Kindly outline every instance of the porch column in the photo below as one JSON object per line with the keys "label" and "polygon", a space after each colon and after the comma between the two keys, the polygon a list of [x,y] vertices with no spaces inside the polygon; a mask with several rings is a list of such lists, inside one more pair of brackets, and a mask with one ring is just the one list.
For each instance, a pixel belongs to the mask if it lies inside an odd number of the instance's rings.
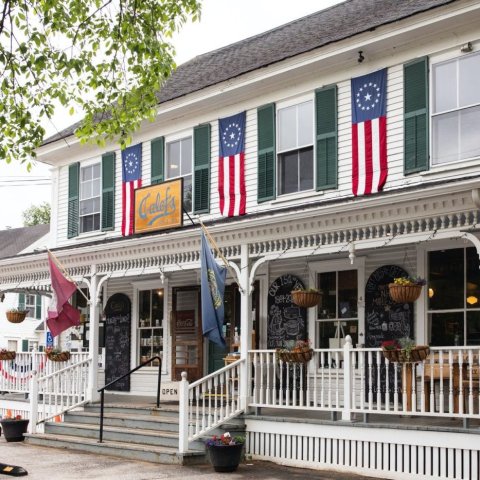
{"label": "porch column", "polygon": [[248,402],[248,379],[250,372],[248,362],[248,351],[252,348],[251,339],[252,328],[251,307],[251,289],[249,283],[249,263],[248,244],[242,244],[241,247],[240,279],[241,295],[241,328],[240,343],[241,359],[245,360],[241,366],[240,399],[240,408],[246,409]]}
{"label": "porch column", "polygon": [[96,274],[96,265],[92,265],[91,270],[91,276],[89,292],[89,296],[90,300],[89,305],[90,326],[89,333],[89,358],[91,362],[89,366],[89,375],[88,380],[87,399],[91,402],[99,401],[99,395],[97,391],[98,385],[98,358],[99,336],[99,324],[98,313],[97,296],[98,278]]}

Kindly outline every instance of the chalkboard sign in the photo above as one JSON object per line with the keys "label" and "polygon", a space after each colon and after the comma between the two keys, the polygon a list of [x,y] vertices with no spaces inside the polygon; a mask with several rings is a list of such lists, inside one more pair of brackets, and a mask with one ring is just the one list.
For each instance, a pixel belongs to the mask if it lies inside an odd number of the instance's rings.
{"label": "chalkboard sign", "polygon": [[[105,369],[105,382],[106,384],[122,376],[130,371],[131,320],[131,303],[129,298],[125,294],[118,293],[109,298],[105,310],[106,319],[105,322],[105,346],[106,350]],[[108,390],[121,391],[130,391],[130,377],[128,376],[110,387]]]}
{"label": "chalkboard sign", "polygon": [[[365,337],[366,347],[379,347],[383,341],[405,337],[413,338],[413,304],[398,304],[393,301],[389,294],[388,284],[393,282],[396,277],[408,276],[407,272],[400,267],[393,265],[387,265],[379,268],[370,275],[365,288]],[[386,364],[382,355],[380,370],[380,386],[377,382],[378,378],[377,374],[372,375],[372,381],[371,390],[374,395],[380,390],[382,401],[387,390],[386,373]],[[392,395],[395,390],[395,379],[394,368],[390,367],[388,377],[388,390]],[[401,392],[401,375],[397,375],[397,390]],[[373,372],[377,372],[376,356],[373,356]],[[366,398],[368,398],[369,387],[368,382],[368,375],[366,375]]]}
{"label": "chalkboard sign", "polygon": [[304,285],[300,279],[293,275],[287,274],[279,277],[270,285],[268,295],[267,347],[270,349],[279,348],[285,346],[285,341],[303,340],[307,338],[307,313],[305,308],[301,308],[292,302],[291,291],[297,289],[303,289]]}

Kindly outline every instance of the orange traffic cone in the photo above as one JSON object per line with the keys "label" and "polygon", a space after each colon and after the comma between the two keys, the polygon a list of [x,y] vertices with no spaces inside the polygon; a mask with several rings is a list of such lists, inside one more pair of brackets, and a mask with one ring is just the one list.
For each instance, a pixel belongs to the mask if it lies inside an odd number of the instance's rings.
{"label": "orange traffic cone", "polygon": [[54,422],[58,422],[56,423],[62,422],[61,416],[59,415],[58,415],[54,417]]}

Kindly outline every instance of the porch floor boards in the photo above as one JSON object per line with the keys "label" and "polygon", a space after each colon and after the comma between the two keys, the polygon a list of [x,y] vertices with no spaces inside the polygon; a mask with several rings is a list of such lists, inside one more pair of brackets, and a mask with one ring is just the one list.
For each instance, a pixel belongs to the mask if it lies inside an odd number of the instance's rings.
{"label": "porch floor boards", "polygon": [[335,425],[348,425],[371,428],[390,428],[395,427],[412,430],[426,430],[480,434],[480,419],[469,419],[468,424],[468,428],[465,428],[462,419],[457,418],[409,416],[403,415],[368,414],[368,420],[364,422],[364,415],[358,413],[353,415],[352,422],[345,422],[341,420],[341,413],[337,412],[337,419],[334,420],[331,412],[304,410],[295,410],[271,408],[263,407],[244,415],[245,420],[250,419],[266,419],[281,422],[306,423],[313,423]]}

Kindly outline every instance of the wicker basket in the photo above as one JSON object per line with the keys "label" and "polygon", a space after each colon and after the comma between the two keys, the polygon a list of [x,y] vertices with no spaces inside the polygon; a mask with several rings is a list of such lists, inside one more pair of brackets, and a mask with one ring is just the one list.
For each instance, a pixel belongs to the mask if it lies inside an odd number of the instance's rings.
{"label": "wicker basket", "polygon": [[398,350],[383,350],[383,356],[391,362],[406,363],[413,363],[420,362],[426,359],[430,353],[430,350],[428,346],[416,346],[410,351],[410,355],[408,357],[406,349]]}
{"label": "wicker basket", "polygon": [[16,352],[14,351],[7,351],[5,352],[0,352],[0,360],[14,360],[16,356]]}
{"label": "wicker basket", "polygon": [[291,293],[293,303],[301,307],[305,308],[309,308],[318,305],[320,301],[322,296],[320,292],[315,291],[293,290]]}
{"label": "wicker basket", "polygon": [[389,290],[390,296],[394,302],[399,303],[410,303],[416,301],[419,297],[421,293],[422,289],[422,285],[401,285],[393,283],[389,283]]}
{"label": "wicker basket", "polygon": [[7,311],[6,314],[7,320],[12,323],[20,323],[24,321],[28,312],[29,311]]}
{"label": "wicker basket", "polygon": [[70,358],[70,352],[66,351],[62,351],[64,352],[56,353],[50,352],[46,352],[46,355],[48,359],[55,362],[59,362],[68,361]]}
{"label": "wicker basket", "polygon": [[288,363],[306,363],[312,359],[313,353],[313,349],[305,349],[301,351],[297,352],[289,351],[284,351],[280,349],[276,349],[276,353],[278,360]]}

